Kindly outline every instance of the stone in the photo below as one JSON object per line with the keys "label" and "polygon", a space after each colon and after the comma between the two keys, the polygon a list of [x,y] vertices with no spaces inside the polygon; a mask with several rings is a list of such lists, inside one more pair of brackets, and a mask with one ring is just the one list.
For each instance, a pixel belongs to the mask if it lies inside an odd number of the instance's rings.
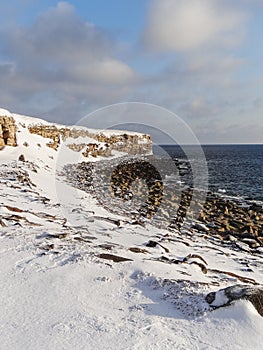
{"label": "stone", "polygon": [[78,152],[86,147],[86,151],[85,149],[82,154],[86,157],[90,155],[96,157],[101,155],[106,157],[110,156],[113,149],[121,152],[125,152],[129,154],[149,154],[152,150],[152,141],[150,136],[145,134],[126,134],[126,133],[107,136],[102,133],[96,133],[86,129],[80,129],[64,127],[60,127],[53,125],[42,125],[33,125],[29,127],[30,133],[39,135],[45,138],[51,139],[51,141],[47,143],[47,146],[56,150],[57,150],[62,141],[65,141],[69,138],[77,139],[79,137],[91,139],[90,138],[94,139],[94,143],[80,144],[73,143],[66,146],[71,149]]}
{"label": "stone", "polygon": [[256,212],[261,212],[263,208],[262,205],[256,204],[252,204],[249,209]]}
{"label": "stone", "polygon": [[0,147],[9,146],[13,146],[13,147],[17,146],[16,135],[16,126],[14,118],[11,116],[1,116],[0,114]]}
{"label": "stone", "polygon": [[259,314],[263,317],[263,287],[254,286],[246,285],[235,285],[233,286],[227,287],[216,292],[212,292],[208,294],[205,298],[208,304],[210,304],[214,309],[230,305],[233,301],[244,299],[250,301],[253,305]]}
{"label": "stone", "polygon": [[7,227],[7,225],[4,221],[4,219],[3,221],[0,217],[0,226],[5,227]]}
{"label": "stone", "polygon": [[51,139],[53,141],[51,141],[46,144],[47,146],[56,150],[58,149],[60,142],[60,132],[58,128],[54,125],[34,125],[29,127],[29,131],[30,133],[39,135],[45,138]]}
{"label": "stone", "polygon": [[196,231],[207,232],[209,231],[209,228],[203,224],[198,223],[194,223],[192,226],[192,228],[198,230]]}
{"label": "stone", "polygon": [[25,158],[23,154],[21,154],[18,159],[20,161],[25,162]]}
{"label": "stone", "polygon": [[104,253],[100,254],[97,256],[102,259],[110,260],[114,262],[118,262],[133,261],[132,259],[127,258],[123,257],[110,254]]}
{"label": "stone", "polygon": [[246,238],[245,237],[242,241],[247,244],[252,248],[256,248],[260,247],[260,243],[259,243],[254,239]]}
{"label": "stone", "polygon": [[[205,205],[200,212],[199,219],[202,223],[206,224],[210,222],[214,222],[217,232],[219,232],[221,236],[228,239],[230,235],[240,240],[246,238],[255,239],[258,243],[262,245],[262,241],[257,239],[262,235],[263,219],[262,206],[257,204],[252,204],[249,208],[240,206],[240,203],[232,202],[226,199],[217,197],[217,194],[208,193]],[[211,234],[215,233],[215,229],[209,225],[207,225]]]}
{"label": "stone", "polygon": [[147,254],[151,253],[145,249],[144,249],[137,247],[131,247],[127,250],[129,250],[134,253],[141,253],[146,254],[149,253]]}

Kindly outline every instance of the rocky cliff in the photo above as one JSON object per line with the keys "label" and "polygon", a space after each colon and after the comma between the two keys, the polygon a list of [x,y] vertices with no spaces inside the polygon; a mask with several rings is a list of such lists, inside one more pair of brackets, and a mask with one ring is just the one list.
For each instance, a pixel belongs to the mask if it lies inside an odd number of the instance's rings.
{"label": "rocky cliff", "polygon": [[[17,146],[17,137],[16,133],[20,133],[22,128],[23,130],[28,129],[29,133],[33,135],[37,135],[47,139],[46,146],[57,151],[63,142],[70,149],[76,152],[81,152],[84,157],[95,157],[100,156],[107,157],[111,155],[113,150],[130,154],[149,154],[152,150],[152,141],[149,135],[132,132],[118,131],[113,131],[107,130],[106,132],[80,127],[71,127],[49,123],[43,120],[12,114],[6,110],[0,109],[0,147],[9,146]],[[23,143],[27,144],[28,142]]]}
{"label": "rocky cliff", "polygon": [[16,126],[14,118],[6,113],[5,113],[4,112],[0,114],[5,114],[7,115],[0,115],[0,147],[9,146],[15,146],[17,145],[16,138]]}
{"label": "rocky cliff", "polygon": [[[151,152],[152,148],[152,141],[150,135],[116,131],[118,132],[114,133],[113,131],[111,135],[107,135],[102,132],[95,132],[90,129],[71,127],[73,128],[65,127],[61,127],[53,125],[33,125],[29,127],[30,133],[39,135],[52,141],[47,143],[47,146],[57,150],[62,141],[66,142],[68,138],[76,140],[80,138],[88,140],[87,142],[77,143],[74,142],[66,143],[69,148],[77,152],[82,151],[82,154],[86,157],[90,155],[94,157],[99,156],[110,156],[112,149],[130,154],[147,154]],[[91,138],[94,141],[89,142]]]}

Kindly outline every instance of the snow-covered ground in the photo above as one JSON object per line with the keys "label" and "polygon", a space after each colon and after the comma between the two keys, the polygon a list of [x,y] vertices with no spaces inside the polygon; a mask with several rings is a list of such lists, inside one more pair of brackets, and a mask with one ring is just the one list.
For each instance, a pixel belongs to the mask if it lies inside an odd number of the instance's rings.
{"label": "snow-covered ground", "polygon": [[[73,188],[62,176],[57,177],[56,172],[67,161],[83,161],[81,156],[68,149],[68,157],[65,157],[65,149],[57,151],[45,146],[47,139],[29,133],[27,129],[19,126],[18,147],[5,147],[0,153],[0,240],[1,244],[0,267],[0,349],[9,349],[188,349],[262,349],[263,339],[263,319],[248,300],[239,300],[217,310],[204,300],[208,293],[236,284],[252,286],[263,283],[262,250],[253,255],[225,247],[217,240],[208,238],[204,232],[185,230],[181,232],[162,230],[148,223],[142,225],[134,223],[130,219],[110,213],[99,205],[90,194]],[[216,303],[225,304],[224,295],[218,293]],[[31,121],[24,117],[16,117],[22,123]],[[17,161],[22,153],[26,161]],[[23,146],[25,140],[29,146]]]}

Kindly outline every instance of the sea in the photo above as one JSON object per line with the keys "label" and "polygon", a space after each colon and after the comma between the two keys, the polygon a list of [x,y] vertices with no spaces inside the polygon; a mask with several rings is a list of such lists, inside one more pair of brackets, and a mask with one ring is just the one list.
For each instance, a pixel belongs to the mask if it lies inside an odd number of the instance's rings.
{"label": "sea", "polygon": [[[222,196],[241,200],[249,203],[253,202],[263,204],[263,144],[239,145],[234,145],[201,145],[205,157],[208,171],[208,188],[209,190]],[[184,162],[190,161],[184,152],[186,148],[178,145],[162,145],[154,148],[154,153],[159,154],[160,148],[166,152],[172,160]],[[185,146],[190,148],[195,151],[189,153],[193,154],[198,151],[196,146]]]}

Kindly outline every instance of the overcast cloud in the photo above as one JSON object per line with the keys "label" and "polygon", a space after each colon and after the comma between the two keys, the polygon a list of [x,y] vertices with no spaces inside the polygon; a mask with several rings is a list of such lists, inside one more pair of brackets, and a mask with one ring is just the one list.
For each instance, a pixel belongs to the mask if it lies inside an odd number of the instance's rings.
{"label": "overcast cloud", "polygon": [[[251,26],[259,25],[256,18],[263,10],[262,0],[153,0],[148,2],[148,9],[135,41],[121,41],[110,31],[92,23],[92,12],[88,20],[69,2],[59,2],[54,6],[43,10],[27,24],[4,20],[0,32],[0,83],[0,106],[15,112],[29,114],[64,123],[72,124],[89,112],[109,104],[128,101],[150,102],[170,109],[188,122],[202,142],[227,142],[238,135],[233,131],[239,122],[238,131],[251,130],[247,140],[260,142],[260,132],[263,128],[262,107],[263,82],[260,73],[263,69],[262,60],[256,58],[256,49],[262,57],[262,51],[258,37],[251,37]],[[116,23],[122,14],[111,14],[116,16]],[[228,136],[222,129],[230,130]],[[10,16],[11,7],[7,10]],[[8,8],[7,3],[2,9]],[[28,1],[23,0],[25,6]]]}
{"label": "overcast cloud", "polygon": [[148,21],[144,34],[144,40],[146,44],[150,49],[158,51],[171,51],[186,52],[202,48],[205,49],[217,47],[230,47],[237,44],[242,40],[243,34],[242,26],[247,17],[242,11],[232,7],[230,1],[220,0],[164,0],[154,0],[153,4],[149,12]]}
{"label": "overcast cloud", "polygon": [[1,79],[2,85],[6,86],[8,91],[0,90],[0,99],[6,101],[6,107],[12,110],[28,113],[44,114],[50,110],[50,113],[71,110],[80,113],[82,106],[88,104],[93,105],[101,103],[105,104],[124,98],[139,77],[129,65],[114,57],[116,50],[116,45],[111,37],[101,29],[83,20],[76,14],[73,6],[66,2],[60,2],[56,7],[49,10],[38,17],[34,24],[29,27],[15,27],[11,30],[1,30],[0,39],[2,43],[2,60],[0,64]]}

